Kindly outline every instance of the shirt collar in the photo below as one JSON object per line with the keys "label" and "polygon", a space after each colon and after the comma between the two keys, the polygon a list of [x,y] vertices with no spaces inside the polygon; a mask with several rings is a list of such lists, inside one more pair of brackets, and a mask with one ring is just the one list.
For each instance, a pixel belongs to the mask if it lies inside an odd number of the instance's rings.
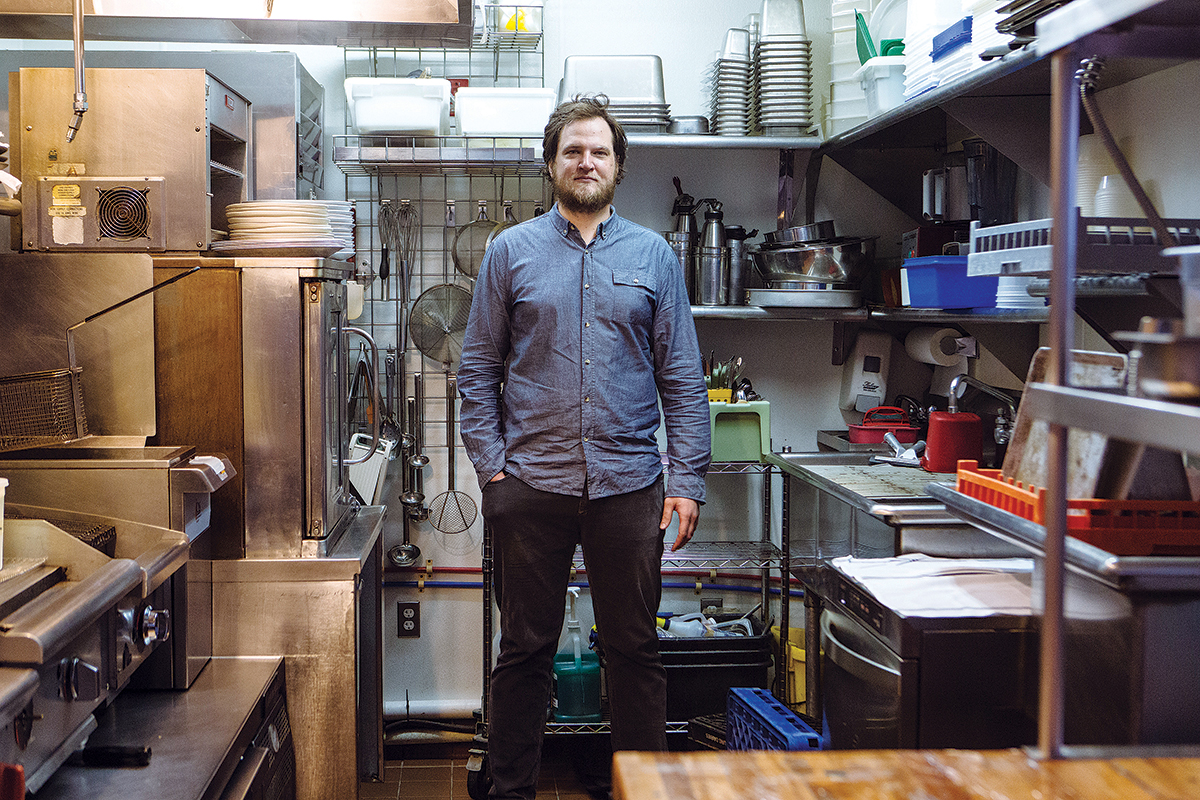
{"label": "shirt collar", "polygon": [[[550,212],[556,230],[566,239],[573,232],[578,233],[577,227],[563,216],[556,201]],[[610,205],[610,217],[598,225],[596,238],[602,240],[606,238],[606,233],[616,231],[620,224],[620,218],[614,207]]]}

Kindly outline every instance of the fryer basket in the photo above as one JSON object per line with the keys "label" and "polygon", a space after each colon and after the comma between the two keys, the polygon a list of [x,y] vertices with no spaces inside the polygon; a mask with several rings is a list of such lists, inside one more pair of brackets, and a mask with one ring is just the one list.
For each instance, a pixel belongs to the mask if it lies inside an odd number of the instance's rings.
{"label": "fryer basket", "polygon": [[74,441],[88,436],[81,376],[83,368],[76,365],[73,334],[79,327],[142,297],[146,296],[199,270],[200,266],[194,266],[91,315],[67,329],[66,339],[68,368],[0,377],[0,452]]}
{"label": "fryer basket", "polygon": [[0,377],[0,452],[71,441],[87,436],[88,432],[82,394],[81,367],[75,367]]}

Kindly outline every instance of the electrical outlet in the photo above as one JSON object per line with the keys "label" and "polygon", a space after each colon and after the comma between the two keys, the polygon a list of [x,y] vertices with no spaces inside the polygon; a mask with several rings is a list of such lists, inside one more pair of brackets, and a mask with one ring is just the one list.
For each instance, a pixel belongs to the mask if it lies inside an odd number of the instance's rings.
{"label": "electrical outlet", "polygon": [[398,629],[397,636],[403,638],[415,638],[420,636],[420,602],[397,602]]}

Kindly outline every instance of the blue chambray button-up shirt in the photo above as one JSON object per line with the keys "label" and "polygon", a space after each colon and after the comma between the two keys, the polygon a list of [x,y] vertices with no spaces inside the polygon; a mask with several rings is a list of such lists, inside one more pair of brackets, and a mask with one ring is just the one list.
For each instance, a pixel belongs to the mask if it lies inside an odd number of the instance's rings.
{"label": "blue chambray button-up shirt", "polygon": [[710,420],[694,323],[678,259],[661,235],[611,213],[589,245],[555,207],[548,213],[505,230],[488,249],[476,284],[457,381],[462,398],[461,433],[481,486],[503,469],[538,490],[575,496],[605,497],[637,490],[652,484],[663,471],[656,435],[661,401],[669,461],[667,495],[705,501],[704,479],[710,460]]}

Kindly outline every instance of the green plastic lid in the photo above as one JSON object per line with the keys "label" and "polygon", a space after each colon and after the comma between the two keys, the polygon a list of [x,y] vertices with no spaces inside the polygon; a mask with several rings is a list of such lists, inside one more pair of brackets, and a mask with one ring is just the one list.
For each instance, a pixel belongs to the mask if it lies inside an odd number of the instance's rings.
{"label": "green plastic lid", "polygon": [[860,65],[865,64],[868,59],[875,57],[879,54],[876,50],[870,33],[866,21],[861,12],[856,10],[855,12],[856,22],[856,41],[857,51],[860,61]]}

